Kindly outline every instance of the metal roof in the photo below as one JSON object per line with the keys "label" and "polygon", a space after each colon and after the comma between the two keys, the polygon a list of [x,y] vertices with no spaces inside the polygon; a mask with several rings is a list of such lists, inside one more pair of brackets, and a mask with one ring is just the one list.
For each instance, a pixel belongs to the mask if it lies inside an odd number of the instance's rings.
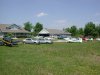
{"label": "metal roof", "polygon": [[25,30],[26,29],[19,27],[21,26],[16,25],[20,28],[16,30],[9,29],[7,28],[11,27],[12,24],[0,24],[0,28],[1,32],[5,32],[6,34],[6,32],[17,33],[29,33],[29,32]]}
{"label": "metal roof", "polygon": [[41,34],[72,34],[68,32],[66,32],[62,31],[64,30],[52,29],[43,29],[38,33]]}

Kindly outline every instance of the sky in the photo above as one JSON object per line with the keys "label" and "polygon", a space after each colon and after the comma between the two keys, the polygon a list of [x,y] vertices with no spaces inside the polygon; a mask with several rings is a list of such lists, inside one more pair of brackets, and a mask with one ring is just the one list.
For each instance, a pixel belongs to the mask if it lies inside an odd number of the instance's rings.
{"label": "sky", "polygon": [[80,27],[84,27],[86,23],[87,23],[91,21],[95,23],[96,24],[100,24],[100,0],[0,0],[0,24],[15,24],[23,26],[25,22],[30,22],[34,25],[38,22],[39,22],[44,25],[43,26],[44,28],[55,29],[61,29],[73,26],[74,25],[78,27],[78,28]]}

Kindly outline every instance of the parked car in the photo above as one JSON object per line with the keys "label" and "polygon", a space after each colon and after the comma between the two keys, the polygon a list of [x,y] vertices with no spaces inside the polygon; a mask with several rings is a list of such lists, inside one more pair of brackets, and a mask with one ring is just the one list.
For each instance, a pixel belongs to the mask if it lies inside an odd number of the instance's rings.
{"label": "parked car", "polygon": [[63,39],[68,37],[65,35],[60,35],[59,34],[58,39]]}
{"label": "parked car", "polygon": [[83,38],[84,41],[93,41],[93,38],[85,38],[87,37]]}
{"label": "parked car", "polygon": [[3,41],[0,40],[0,46],[4,45]]}
{"label": "parked car", "polygon": [[46,37],[43,39],[53,40],[55,38],[50,37]]}
{"label": "parked car", "polygon": [[44,39],[38,39],[40,43],[46,43],[50,44],[53,43],[51,40],[47,39],[42,38]]}
{"label": "parked car", "polygon": [[85,41],[87,41],[89,39],[87,38],[81,38]]}
{"label": "parked car", "polygon": [[93,41],[93,38],[88,38],[87,42],[88,41]]}
{"label": "parked car", "polygon": [[63,38],[67,41],[65,42],[82,42],[82,38]]}
{"label": "parked car", "polygon": [[23,40],[23,43],[28,44],[39,44],[39,40],[34,40],[31,38],[27,38]]}
{"label": "parked car", "polygon": [[100,41],[100,38],[96,38],[97,41]]}

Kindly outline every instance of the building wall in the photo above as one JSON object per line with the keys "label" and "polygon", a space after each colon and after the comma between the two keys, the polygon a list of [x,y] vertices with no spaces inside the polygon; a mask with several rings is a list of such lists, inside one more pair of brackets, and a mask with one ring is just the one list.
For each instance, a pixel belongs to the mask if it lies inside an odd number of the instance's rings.
{"label": "building wall", "polygon": [[4,24],[0,24],[0,37],[11,34],[13,37],[26,37],[30,36],[30,33],[19,26],[15,24],[9,25]]}

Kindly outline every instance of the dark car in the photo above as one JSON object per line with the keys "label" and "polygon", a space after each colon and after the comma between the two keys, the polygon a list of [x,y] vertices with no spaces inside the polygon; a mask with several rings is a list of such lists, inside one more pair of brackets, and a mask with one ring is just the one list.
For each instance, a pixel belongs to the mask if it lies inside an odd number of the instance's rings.
{"label": "dark car", "polygon": [[67,37],[66,35],[60,35],[59,34],[58,39],[63,39]]}
{"label": "dark car", "polygon": [[4,45],[3,41],[0,40],[0,46]]}

